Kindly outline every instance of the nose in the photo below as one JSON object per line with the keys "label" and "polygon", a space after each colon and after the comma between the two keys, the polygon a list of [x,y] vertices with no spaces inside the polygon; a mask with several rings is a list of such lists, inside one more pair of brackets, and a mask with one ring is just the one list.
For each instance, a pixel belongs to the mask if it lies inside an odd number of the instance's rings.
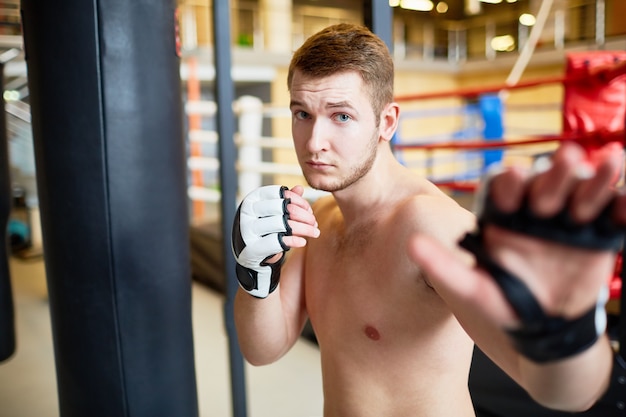
{"label": "nose", "polygon": [[307,150],[311,153],[316,153],[327,150],[328,146],[327,133],[327,129],[325,129],[323,125],[323,121],[317,120],[312,123],[310,132],[309,137],[306,143]]}

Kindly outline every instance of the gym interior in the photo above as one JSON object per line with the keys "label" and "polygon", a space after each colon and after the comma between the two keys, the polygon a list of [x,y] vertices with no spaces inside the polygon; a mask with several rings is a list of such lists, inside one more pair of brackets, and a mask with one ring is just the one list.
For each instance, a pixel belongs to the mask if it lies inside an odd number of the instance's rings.
{"label": "gym interior", "polygon": [[[400,161],[434,182],[471,211],[478,179],[491,162],[531,164],[557,147],[559,140],[597,138],[625,143],[626,3],[620,0],[212,0],[183,0],[130,5],[121,0],[103,0],[89,5],[73,0],[42,5],[30,0],[0,0],[0,65],[3,89],[3,121],[0,125],[1,225],[7,228],[0,269],[0,417],[137,416],[321,417],[323,402],[319,353],[312,330],[307,326],[296,346],[280,362],[260,368],[248,365],[237,350],[232,321],[232,297],[236,287],[228,244],[221,237],[228,233],[237,202],[250,190],[265,184],[305,185],[293,151],[286,75],[291,55],[308,36],[329,25],[342,22],[366,24],[388,44],[396,65],[395,93],[402,109],[400,126],[392,145]],[[478,416],[567,415],[534,408],[509,380],[489,389],[478,377],[474,381]],[[587,109],[593,122],[581,130],[572,128],[564,119],[581,106],[571,81],[603,71],[622,98],[601,109]],[[624,356],[625,325],[621,308],[622,263],[616,265],[607,311],[613,347]],[[625,375],[619,396],[608,400],[617,414],[626,410]],[[607,129],[601,116],[612,111],[622,123]],[[321,193],[308,188],[304,195],[313,202]]]}

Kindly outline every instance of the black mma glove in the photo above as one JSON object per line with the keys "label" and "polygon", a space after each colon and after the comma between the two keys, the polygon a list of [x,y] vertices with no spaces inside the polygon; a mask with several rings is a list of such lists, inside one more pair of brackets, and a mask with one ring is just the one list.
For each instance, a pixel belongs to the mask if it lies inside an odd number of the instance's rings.
{"label": "black mma glove", "polygon": [[287,209],[290,200],[284,197],[284,192],[288,187],[273,185],[258,188],[247,195],[240,204],[235,217],[232,232],[231,247],[237,263],[236,268],[236,274],[241,288],[257,298],[265,298],[278,287],[281,266],[284,261],[285,255],[277,262],[273,264],[267,264],[265,260],[290,249],[283,242],[282,237],[291,234],[291,229],[287,222],[289,215]]}
{"label": "black mma glove", "polygon": [[546,314],[535,297],[523,281],[491,259],[484,247],[482,230],[488,223],[519,233],[572,246],[595,250],[619,250],[624,239],[624,228],[613,223],[610,216],[610,204],[594,221],[580,225],[570,218],[567,207],[552,217],[540,218],[534,215],[525,201],[517,211],[510,213],[504,213],[495,206],[489,194],[489,182],[494,173],[486,177],[476,197],[477,201],[478,229],[472,233],[468,233],[461,241],[459,245],[475,255],[477,264],[488,272],[499,286],[510,304],[520,318],[521,328],[508,331],[518,351],[535,362],[547,362],[563,359],[581,352],[595,343],[606,327],[606,314],[604,306],[608,299],[608,288],[603,288],[594,307],[580,317],[573,319],[550,316]]}

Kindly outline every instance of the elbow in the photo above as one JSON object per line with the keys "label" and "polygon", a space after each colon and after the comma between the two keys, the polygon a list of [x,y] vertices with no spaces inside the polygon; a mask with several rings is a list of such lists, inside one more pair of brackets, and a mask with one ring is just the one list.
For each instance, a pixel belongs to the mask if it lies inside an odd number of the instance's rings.
{"label": "elbow", "polygon": [[584,353],[566,360],[548,366],[548,374],[541,372],[533,378],[534,382],[528,385],[528,392],[535,401],[547,408],[572,413],[580,413],[591,409],[605,394],[611,385],[613,362],[613,354],[608,343],[597,343]]}
{"label": "elbow", "polygon": [[269,365],[277,361],[283,355],[277,354],[268,354],[267,350],[266,352],[261,352],[255,349],[248,350],[244,349],[241,349],[244,359],[251,365],[257,367]]}
{"label": "elbow", "polygon": [[250,364],[254,366],[262,366],[271,364],[279,360],[286,353],[287,349],[284,344],[273,338],[269,339],[262,337],[256,332],[247,333],[238,329],[238,345],[243,358]]}
{"label": "elbow", "polygon": [[571,410],[564,410],[566,411],[574,413],[580,413],[585,412],[592,408],[597,402],[599,398],[598,399],[594,399],[583,403],[578,404],[576,408]]}
{"label": "elbow", "polygon": [[253,366],[258,367],[267,365],[271,363],[271,362],[263,360],[262,358],[258,358],[254,356],[244,354],[243,356],[247,363],[248,363]]}
{"label": "elbow", "polygon": [[578,399],[575,401],[570,400],[565,402],[557,401],[553,399],[544,399],[538,396],[533,396],[533,399],[538,403],[544,407],[550,409],[557,411],[569,413],[581,413],[589,410],[593,406],[595,405],[598,399],[596,398],[591,399],[589,398]]}
{"label": "elbow", "polygon": [[587,411],[594,406],[608,388],[608,386],[602,386],[597,390],[590,389],[583,393],[579,392],[575,395],[566,395],[550,393],[548,389],[541,392],[529,393],[533,399],[536,402],[544,407],[557,411],[569,413],[581,413]]}

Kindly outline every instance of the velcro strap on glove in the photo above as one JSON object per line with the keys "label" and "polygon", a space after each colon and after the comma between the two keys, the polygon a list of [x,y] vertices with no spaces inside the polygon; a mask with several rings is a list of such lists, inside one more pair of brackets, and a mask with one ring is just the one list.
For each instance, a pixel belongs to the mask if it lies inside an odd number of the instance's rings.
{"label": "velcro strap on glove", "polygon": [[582,224],[574,221],[566,207],[554,216],[548,217],[538,217],[532,211],[526,198],[516,212],[506,213],[499,210],[491,199],[487,198],[484,203],[483,210],[479,217],[479,222],[486,222],[516,232],[576,247],[593,250],[611,250],[617,253],[623,245],[626,226],[616,224],[612,219],[611,213],[613,208],[614,200],[606,206],[601,214],[592,221]]}
{"label": "velcro strap on glove", "polygon": [[475,212],[478,217],[479,227],[484,227],[485,222],[519,233],[571,246],[593,250],[611,250],[617,253],[623,245],[626,234],[626,225],[615,223],[611,214],[615,200],[611,200],[601,213],[593,221],[582,223],[576,222],[571,216],[567,206],[551,217],[539,217],[532,212],[527,198],[524,198],[519,209],[513,212],[503,212],[495,204],[489,193],[490,181],[502,171],[502,167],[494,164],[485,175],[476,194],[475,207]]}
{"label": "velcro strap on glove", "polygon": [[575,319],[570,320],[562,317],[546,315],[535,297],[523,281],[492,260],[485,250],[480,232],[468,234],[461,240],[460,245],[475,255],[478,264],[492,276],[503,292],[505,297],[519,317],[522,324],[520,328],[508,331],[516,349],[529,359],[539,363],[560,360],[582,352],[594,344],[606,328],[606,315],[604,306],[608,299],[608,287],[603,287],[595,306],[586,313]]}
{"label": "velcro strap on glove", "polygon": [[265,298],[277,288],[279,282],[281,265],[284,261],[284,256],[277,262],[271,265],[266,263],[267,259],[279,253],[290,250],[284,243],[282,237],[286,235],[291,235],[291,229],[288,223],[289,214],[286,207],[291,200],[284,198],[284,192],[288,187],[273,185],[258,188],[246,196],[238,208],[233,224],[231,244],[232,250],[237,263],[236,272],[240,286],[254,297]]}

